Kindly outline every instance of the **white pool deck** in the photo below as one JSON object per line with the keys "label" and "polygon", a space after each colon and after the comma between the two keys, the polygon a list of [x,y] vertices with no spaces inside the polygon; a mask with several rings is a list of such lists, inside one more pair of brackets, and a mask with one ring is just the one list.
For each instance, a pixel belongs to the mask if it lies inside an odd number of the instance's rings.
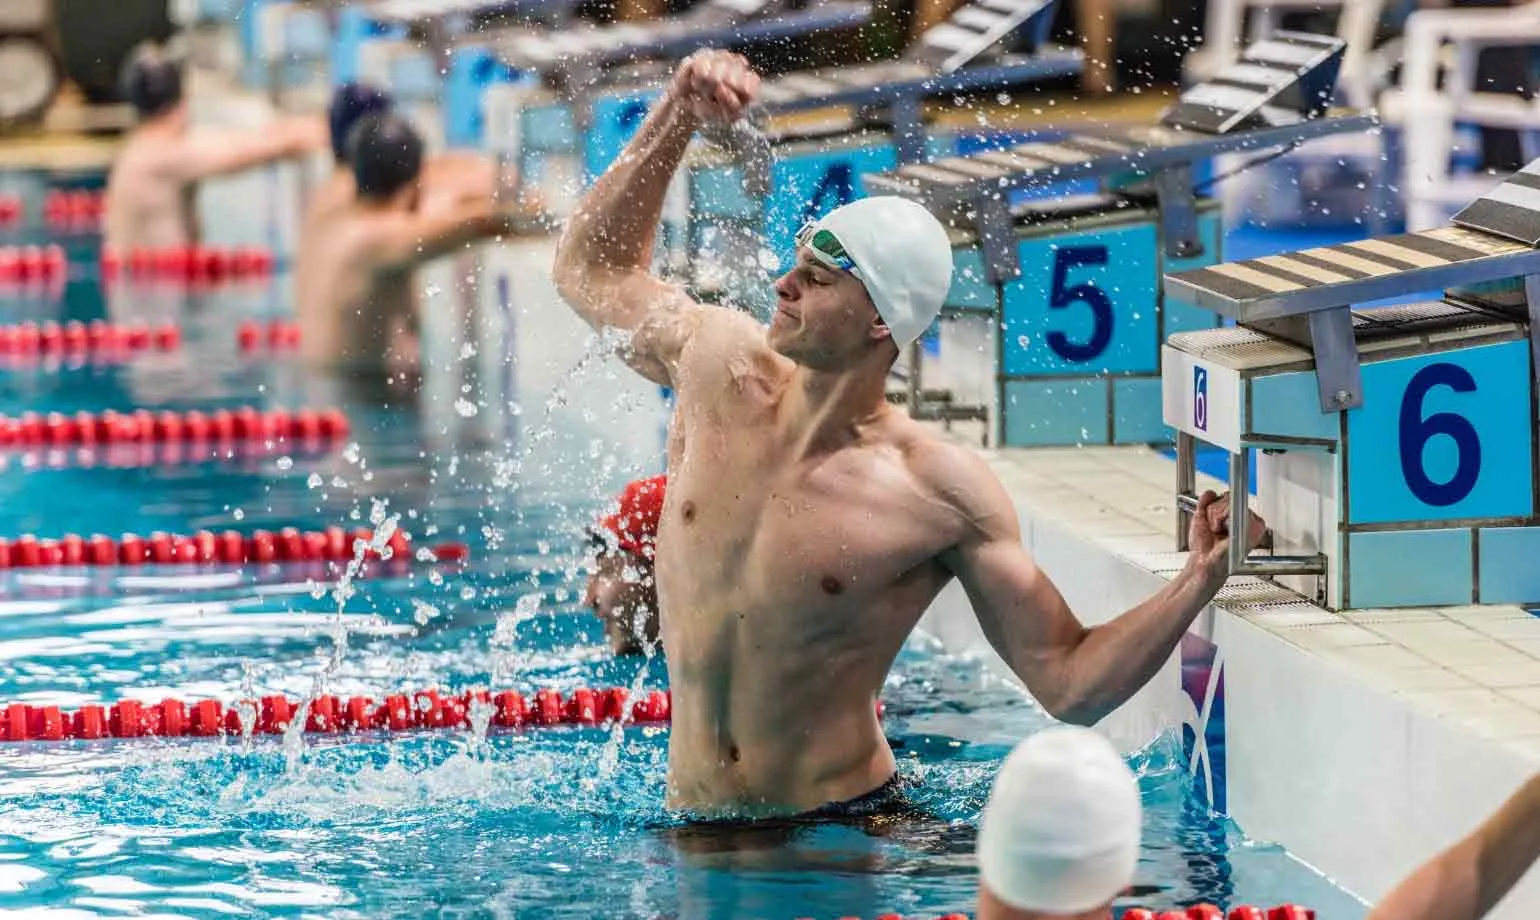
{"label": "white pool deck", "polygon": [[[1371,903],[1425,858],[1467,833],[1540,765],[1540,619],[1517,607],[1493,606],[1332,612],[1305,602],[1296,594],[1254,577],[1233,577],[1191,631],[1216,645],[1224,676],[1228,812],[1249,837],[1278,843]],[[1175,462],[1150,449],[1123,447],[983,450],[1016,501],[1026,544],[1086,624],[1104,621],[1133,606],[1181,570],[1186,554],[1175,552]],[[1117,742],[1130,750],[1172,726],[1207,718],[1181,689],[1179,657],[1175,654],[1160,676],[1102,725]],[[952,649],[977,652],[990,668],[1009,673],[984,640],[960,591],[943,595],[922,625]],[[1540,906],[1540,873],[1534,873],[1491,916],[1519,917]],[[1200,476],[1199,488],[1224,489],[1221,482]]]}

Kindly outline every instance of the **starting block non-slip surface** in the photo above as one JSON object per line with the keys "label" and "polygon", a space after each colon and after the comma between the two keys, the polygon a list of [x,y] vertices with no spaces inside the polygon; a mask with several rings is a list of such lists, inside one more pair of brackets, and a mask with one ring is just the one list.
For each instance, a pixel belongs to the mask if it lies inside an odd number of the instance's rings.
{"label": "starting block non-slip surface", "polygon": [[1456,214],[1453,219],[1454,224],[1532,246],[1540,246],[1540,160],[1528,165]]}
{"label": "starting block non-slip surface", "polygon": [[1435,288],[1483,282],[1540,272],[1540,250],[1506,239],[1456,226],[1351,242],[1231,263],[1220,264],[1166,276],[1167,294],[1244,322],[1381,299]]}

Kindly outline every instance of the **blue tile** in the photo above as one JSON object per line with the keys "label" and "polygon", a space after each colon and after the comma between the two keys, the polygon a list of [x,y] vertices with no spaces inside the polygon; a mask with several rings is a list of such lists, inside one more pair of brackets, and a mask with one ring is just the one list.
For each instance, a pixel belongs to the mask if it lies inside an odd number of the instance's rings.
{"label": "blue tile", "polygon": [[1313,371],[1292,373],[1268,375],[1251,379],[1250,385],[1251,425],[1253,433],[1284,437],[1318,438],[1336,441],[1340,436],[1340,413],[1321,413],[1318,382]]}
{"label": "blue tile", "polygon": [[953,309],[992,311],[998,309],[998,287],[988,280],[981,251],[977,246],[953,248],[953,261],[954,265],[952,282],[946,301],[946,306]]}
{"label": "blue tile", "polygon": [[1510,528],[1482,528],[1479,533],[1479,586],[1481,604],[1531,604],[1540,602],[1540,535],[1540,527],[1514,527]]}
{"label": "blue tile", "polygon": [[1079,444],[1105,444],[1108,440],[1108,381],[1104,378],[1046,380],[1010,380],[1005,382],[1002,404],[1004,446],[1063,446]]}
{"label": "blue tile", "polygon": [[1157,377],[1113,378],[1114,418],[1114,444],[1164,444],[1174,440],[1174,431],[1163,423],[1161,378]]}
{"label": "blue tile", "polygon": [[1363,366],[1364,405],[1348,413],[1348,483],[1351,522],[1407,522],[1526,516],[1534,510],[1530,447],[1533,428],[1530,399],[1531,380],[1528,341],[1512,341],[1368,363]]}
{"label": "blue tile", "polygon": [[1472,533],[1466,529],[1353,533],[1348,536],[1349,602],[1353,608],[1423,606],[1469,604],[1472,597]]}
{"label": "blue tile", "polygon": [[1103,372],[1150,373],[1158,372],[1158,258],[1155,226],[1142,211],[1131,214],[1128,221],[1092,229],[1027,236],[1018,242],[1019,276],[1002,286],[1003,370],[1012,376],[1086,374]]}

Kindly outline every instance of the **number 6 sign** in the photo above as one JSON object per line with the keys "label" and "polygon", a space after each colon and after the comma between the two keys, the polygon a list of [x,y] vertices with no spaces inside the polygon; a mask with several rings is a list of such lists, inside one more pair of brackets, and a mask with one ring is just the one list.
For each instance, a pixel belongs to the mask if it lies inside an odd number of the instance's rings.
{"label": "number 6 sign", "polygon": [[1515,341],[1435,354],[1364,364],[1365,406],[1348,414],[1348,465],[1349,523],[1375,523],[1525,516],[1533,512],[1530,402],[1527,396],[1530,372],[1527,341]]}

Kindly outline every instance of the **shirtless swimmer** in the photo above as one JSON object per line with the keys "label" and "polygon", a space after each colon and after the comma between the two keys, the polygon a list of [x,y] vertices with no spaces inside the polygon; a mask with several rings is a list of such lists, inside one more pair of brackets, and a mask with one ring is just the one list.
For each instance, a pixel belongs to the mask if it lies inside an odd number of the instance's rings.
{"label": "shirtless swimmer", "polygon": [[[1085,628],[1021,544],[1016,508],[1005,489],[976,452],[940,439],[885,400],[886,378],[900,351],[929,328],[948,290],[952,261],[946,232],[920,204],[894,197],[867,198],[841,207],[799,232],[796,263],[774,284],[779,306],[768,329],[740,312],[701,304],[650,274],[651,248],[667,188],[695,130],[707,121],[733,121],[756,98],[760,80],[738,55],[708,50],[683,61],[634,140],[580,203],[559,241],[553,274],[563,298],[592,326],[630,332],[625,358],[634,370],[677,394],[668,447],[668,488],[657,539],[656,578],[673,705],[668,784],[669,805],[699,819],[841,815],[884,806],[895,798],[895,761],[872,705],[890,665],[923,612],[952,579],[960,581],[991,644],[1039,702],[1061,721],[1093,724],[1124,702],[1155,674],[1228,576],[1227,500],[1205,493],[1193,518],[1186,566],[1163,590],[1104,625]],[[1264,527],[1254,515],[1243,538],[1254,547]]]}

